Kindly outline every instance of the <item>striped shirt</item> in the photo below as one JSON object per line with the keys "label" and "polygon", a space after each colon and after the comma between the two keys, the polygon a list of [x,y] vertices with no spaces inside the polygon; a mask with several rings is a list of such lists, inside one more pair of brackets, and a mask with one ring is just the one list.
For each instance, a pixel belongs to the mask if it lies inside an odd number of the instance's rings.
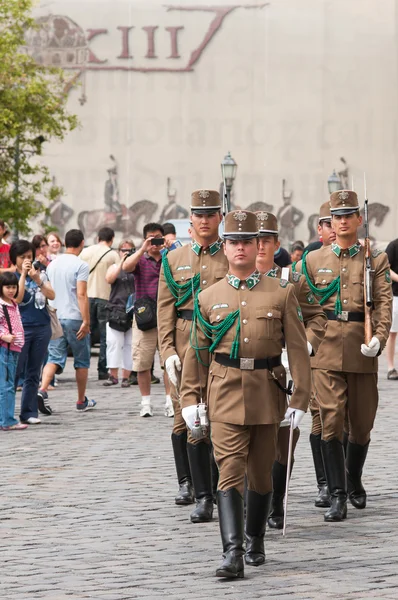
{"label": "striped shirt", "polygon": [[157,301],[159,275],[162,263],[161,259],[157,261],[146,253],[140,258],[134,271],[136,297],[136,301],[144,296],[148,296]]}

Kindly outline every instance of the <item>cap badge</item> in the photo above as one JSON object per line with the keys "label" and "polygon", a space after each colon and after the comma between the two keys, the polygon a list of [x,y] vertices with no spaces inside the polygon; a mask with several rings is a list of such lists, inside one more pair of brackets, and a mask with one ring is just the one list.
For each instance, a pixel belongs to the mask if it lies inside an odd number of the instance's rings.
{"label": "cap badge", "polygon": [[348,199],[349,195],[350,194],[346,191],[341,191],[338,195],[338,196],[340,200],[344,200]]}
{"label": "cap badge", "polygon": [[268,220],[268,213],[263,211],[257,214],[257,218],[259,221],[263,221]]}
{"label": "cap badge", "polygon": [[246,213],[242,211],[236,211],[234,214],[233,218],[236,220],[241,222],[246,220],[247,218],[247,213]]}
{"label": "cap badge", "polygon": [[210,192],[206,190],[200,190],[198,194],[200,198],[205,199],[209,198],[210,194]]}

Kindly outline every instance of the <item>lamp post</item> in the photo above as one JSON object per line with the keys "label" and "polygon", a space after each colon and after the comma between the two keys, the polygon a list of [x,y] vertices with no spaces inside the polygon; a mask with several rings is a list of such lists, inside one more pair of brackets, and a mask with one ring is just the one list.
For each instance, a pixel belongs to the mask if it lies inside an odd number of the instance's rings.
{"label": "lamp post", "polygon": [[231,192],[236,175],[237,168],[237,164],[232,157],[230,152],[228,152],[221,163],[221,168],[222,176],[225,187],[226,200],[226,204],[227,212],[231,211],[231,202],[230,200]]}
{"label": "lamp post", "polygon": [[335,170],[333,170],[333,172],[329,177],[327,181],[328,188],[329,194],[333,194],[332,193],[340,190],[343,189],[342,186],[341,181],[339,176],[337,175]]}

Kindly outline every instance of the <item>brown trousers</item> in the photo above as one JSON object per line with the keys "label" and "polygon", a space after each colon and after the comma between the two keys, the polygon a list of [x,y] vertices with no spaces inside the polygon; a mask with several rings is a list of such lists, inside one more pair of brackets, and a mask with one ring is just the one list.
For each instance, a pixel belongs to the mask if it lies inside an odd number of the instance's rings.
{"label": "brown trousers", "polygon": [[378,404],[377,373],[347,373],[318,369],[312,369],[312,376],[316,399],[319,405],[322,425],[322,438],[327,441],[337,437],[342,442],[346,418],[348,414],[349,438],[350,442],[365,446],[370,439],[370,433],[373,427]]}
{"label": "brown trousers", "polygon": [[277,436],[279,424],[265,425],[237,425],[225,423],[211,422],[211,439],[213,446],[215,460],[219,470],[219,477],[218,490],[225,491],[234,487],[243,495],[245,474],[247,474],[248,489],[263,495],[272,491],[272,467],[276,456]]}
{"label": "brown trousers", "polygon": [[[182,416],[180,403],[176,388],[175,388],[170,381],[171,394],[174,410],[173,433],[177,435],[184,433],[187,429],[186,424]],[[183,359],[190,345],[189,333],[191,325],[191,321],[185,321],[184,330],[181,331],[176,329],[175,339],[176,349],[178,355],[182,363],[182,370],[181,376],[183,372]],[[210,438],[206,437],[205,439],[197,440],[193,438],[188,428],[188,431],[188,442],[194,445],[205,440],[206,443],[210,443]]]}
{"label": "brown trousers", "polygon": [[[290,427],[279,427],[277,441],[277,446],[276,461],[283,465],[287,465],[288,461],[289,437],[290,431]],[[292,457],[293,459],[295,449],[300,435],[300,431],[297,427],[293,432]]]}

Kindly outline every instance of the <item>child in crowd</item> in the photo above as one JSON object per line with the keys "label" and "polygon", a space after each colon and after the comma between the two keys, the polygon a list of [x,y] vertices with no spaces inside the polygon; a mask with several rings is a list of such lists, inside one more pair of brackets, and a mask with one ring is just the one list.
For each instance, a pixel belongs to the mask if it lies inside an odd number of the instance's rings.
{"label": "child in crowd", "polygon": [[15,376],[19,355],[24,344],[24,331],[18,306],[14,299],[18,294],[18,279],[14,272],[3,272],[0,276],[0,427],[3,431],[27,429],[27,425],[21,423],[14,418],[15,404]]}

